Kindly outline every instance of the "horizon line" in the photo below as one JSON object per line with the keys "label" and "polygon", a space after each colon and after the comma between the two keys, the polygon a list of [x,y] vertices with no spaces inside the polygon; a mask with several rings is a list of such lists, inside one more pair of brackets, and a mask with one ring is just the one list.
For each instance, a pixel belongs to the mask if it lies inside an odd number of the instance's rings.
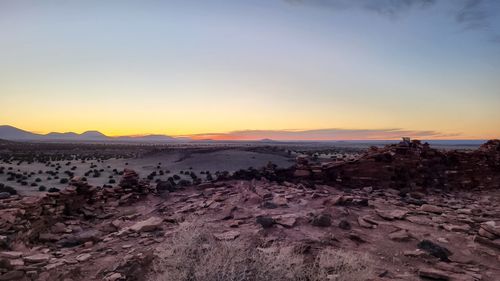
{"label": "horizon line", "polygon": [[[343,142],[360,142],[395,141],[399,140],[403,137],[425,141],[484,141],[496,138],[480,137],[466,137],[456,138],[462,134],[443,134],[439,132],[431,131],[425,131],[405,130],[397,128],[389,129],[340,129],[288,130],[244,130],[221,133],[196,134],[180,135],[170,135],[158,133],[148,134],[112,135],[107,135],[97,130],[87,130],[81,133],[76,133],[71,131],[62,133],[53,131],[46,133],[42,133],[21,129],[11,125],[0,125],[0,127],[8,127],[23,132],[32,134],[43,137],[50,138],[49,134],[53,133],[60,134],[73,134],[82,135],[88,132],[98,133],[107,138],[111,141],[115,140],[119,141],[120,138],[127,138],[138,139],[152,136],[173,138],[175,140],[187,139],[190,141],[246,142],[265,141],[267,140],[277,142]],[[0,139],[10,139],[3,136],[0,135]],[[19,136],[17,139],[26,139]],[[10,138],[12,141],[17,138]]]}

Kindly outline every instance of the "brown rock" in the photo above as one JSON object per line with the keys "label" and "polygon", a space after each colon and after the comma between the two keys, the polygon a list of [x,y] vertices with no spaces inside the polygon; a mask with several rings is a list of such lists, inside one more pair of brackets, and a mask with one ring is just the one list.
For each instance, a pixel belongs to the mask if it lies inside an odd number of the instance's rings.
{"label": "brown rock", "polygon": [[429,268],[419,269],[419,276],[421,277],[428,278],[436,280],[449,280],[451,279],[451,275],[447,272],[435,269]]}
{"label": "brown rock", "polygon": [[224,241],[228,241],[236,239],[240,234],[240,232],[236,231],[229,231],[222,233],[218,234],[214,234],[214,237],[218,240]]}
{"label": "brown rock", "polygon": [[392,240],[400,242],[407,242],[411,240],[412,238],[412,237],[408,232],[408,231],[403,229],[389,234],[389,238]]}
{"label": "brown rock", "polygon": [[496,238],[496,235],[488,231],[482,227],[480,227],[478,231],[478,235],[485,237],[492,240]]}
{"label": "brown rock", "polygon": [[23,254],[22,252],[8,251],[3,251],[5,252],[0,252],[0,257],[3,257],[9,259],[15,259],[20,258]]}
{"label": "brown rock", "polygon": [[24,276],[24,272],[23,271],[13,270],[14,271],[10,271],[0,276],[0,281],[21,280]]}
{"label": "brown rock", "polygon": [[152,231],[158,229],[161,225],[163,221],[164,220],[158,217],[152,217],[148,219],[143,221],[138,222],[129,228],[133,231],[138,232],[147,232]]}
{"label": "brown rock", "polygon": [[433,205],[427,204],[423,204],[420,208],[421,211],[433,213],[440,214],[444,212],[443,208]]}
{"label": "brown rock", "polygon": [[288,214],[284,215],[281,215],[273,217],[273,218],[277,224],[290,228],[294,226],[296,223],[298,216],[294,214]]}
{"label": "brown rock", "polygon": [[37,263],[48,262],[50,259],[50,255],[46,254],[34,254],[36,255],[27,256],[23,258],[25,262],[30,263]]}
{"label": "brown rock", "polygon": [[332,218],[330,214],[318,214],[320,215],[316,215],[312,218],[311,223],[313,226],[324,227],[328,227],[332,225]]}
{"label": "brown rock", "polygon": [[311,174],[312,173],[308,170],[295,170],[294,175],[294,177],[309,177]]}
{"label": "brown rock", "polygon": [[403,210],[389,210],[391,211],[383,210],[376,210],[376,213],[381,217],[384,219],[388,220],[392,220],[396,219],[400,220],[404,219],[408,212]]}
{"label": "brown rock", "polygon": [[498,237],[500,237],[500,226],[497,226],[495,222],[493,221],[489,221],[482,224],[481,223],[481,228],[482,228],[488,232],[493,234]]}
{"label": "brown rock", "polygon": [[374,228],[377,226],[373,224],[372,224],[367,221],[362,217],[358,217],[358,223],[361,227],[368,228]]}

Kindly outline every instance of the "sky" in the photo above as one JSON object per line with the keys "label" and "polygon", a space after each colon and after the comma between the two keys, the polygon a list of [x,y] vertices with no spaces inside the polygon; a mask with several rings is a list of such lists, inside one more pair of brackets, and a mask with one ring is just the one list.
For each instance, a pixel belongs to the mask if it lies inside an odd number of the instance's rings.
{"label": "sky", "polygon": [[0,0],[0,123],[39,133],[96,130],[111,136],[153,134],[221,139],[393,139],[405,135],[428,139],[479,139],[500,138],[500,1],[490,0],[229,0],[130,1],[124,0],[47,1]]}

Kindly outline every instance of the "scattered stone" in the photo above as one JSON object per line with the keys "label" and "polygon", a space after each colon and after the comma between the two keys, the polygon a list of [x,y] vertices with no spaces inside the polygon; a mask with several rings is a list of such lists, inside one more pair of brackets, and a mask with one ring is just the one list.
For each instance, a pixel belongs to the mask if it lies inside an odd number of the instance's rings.
{"label": "scattered stone", "polygon": [[316,215],[312,218],[311,223],[313,226],[322,227],[328,227],[332,225],[332,218],[330,214],[318,214],[320,215]]}
{"label": "scattered stone", "polygon": [[217,240],[226,241],[234,240],[235,239],[239,236],[240,236],[240,232],[236,231],[229,231],[227,232],[226,232],[218,234],[214,234],[214,236]]}
{"label": "scattered stone", "polygon": [[91,258],[91,254],[86,253],[84,254],[78,255],[76,258],[77,261],[79,262],[83,262],[89,260]]}
{"label": "scattered stone", "polygon": [[435,280],[450,280],[451,278],[450,274],[444,271],[439,270],[435,269],[424,268],[419,270],[419,275],[420,277],[429,278]]}
{"label": "scattered stone", "polygon": [[393,220],[397,219],[400,220],[404,219],[408,212],[403,210],[392,210],[388,211],[384,210],[376,210],[376,213],[382,218],[388,220]]}
{"label": "scattered stone", "polygon": [[105,278],[105,281],[116,281],[125,280],[125,277],[120,273],[115,272],[111,274]]}
{"label": "scattered stone", "polygon": [[443,228],[448,231],[455,232],[467,232],[472,228],[468,225],[460,225],[446,224],[442,226],[444,227]]}
{"label": "scattered stone", "polygon": [[157,230],[161,225],[163,221],[164,220],[158,217],[151,217],[149,219],[135,223],[134,225],[130,227],[131,230],[135,232],[147,232]]}
{"label": "scattered stone", "polygon": [[8,251],[3,251],[5,252],[0,252],[0,257],[2,257],[10,259],[16,259],[20,258],[23,254],[22,252]]}
{"label": "scattered stone", "polygon": [[500,239],[494,240],[484,238],[478,235],[474,237],[474,242],[476,242],[495,249],[500,250]]}
{"label": "scattered stone", "polygon": [[27,256],[23,258],[25,262],[30,263],[39,263],[48,262],[50,259],[50,255],[46,254],[34,254],[36,255]]}
{"label": "scattered stone", "polygon": [[[496,237],[499,237],[500,239],[500,226],[497,226],[495,222],[493,221],[487,221],[489,222],[482,223],[480,226],[480,230],[482,230],[483,234],[488,233],[487,235],[490,236],[487,238],[493,239]],[[493,236],[494,238],[489,238]]]}
{"label": "scattered stone", "polygon": [[377,227],[375,226],[377,225],[370,223],[362,217],[358,217],[358,224],[362,227],[371,229]]}
{"label": "scattered stone", "polygon": [[412,251],[404,251],[403,254],[405,256],[417,258],[422,258],[430,256],[425,252],[419,249],[416,250]]}
{"label": "scattered stone", "polygon": [[286,214],[288,215],[284,215],[274,216],[273,218],[277,224],[281,225],[285,227],[290,228],[294,227],[297,221],[297,215],[293,214]]}
{"label": "scattered stone", "polygon": [[433,205],[427,204],[423,204],[420,208],[421,211],[433,213],[440,214],[444,212],[443,208]]}
{"label": "scattered stone", "polygon": [[408,232],[408,231],[403,229],[389,234],[389,238],[392,240],[400,242],[407,242],[411,240],[412,238],[412,237]]}
{"label": "scattered stone", "polygon": [[22,271],[16,270],[12,270],[0,276],[0,281],[21,280],[24,276],[24,272]]}

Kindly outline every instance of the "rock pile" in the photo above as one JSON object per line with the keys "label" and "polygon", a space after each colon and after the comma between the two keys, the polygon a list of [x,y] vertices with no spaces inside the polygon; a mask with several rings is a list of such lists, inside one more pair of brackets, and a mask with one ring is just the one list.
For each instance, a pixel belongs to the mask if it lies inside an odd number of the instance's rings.
{"label": "rock pile", "polygon": [[445,190],[496,189],[500,187],[500,140],[490,140],[475,151],[443,151],[431,148],[428,144],[415,140],[411,141],[405,138],[402,142],[381,148],[373,147],[358,159],[354,161],[323,163],[319,165],[308,163],[307,159],[297,159],[294,176],[299,179],[341,185],[345,187],[358,188],[370,186],[378,188],[393,188],[407,192],[412,191]]}
{"label": "rock pile", "polygon": [[138,173],[133,170],[129,169],[125,169],[123,173],[123,175],[118,185],[126,191],[130,191],[142,193],[148,193],[149,183],[147,180],[140,180]]}
{"label": "rock pile", "polygon": [[[88,184],[84,179],[77,177],[71,179],[67,188],[58,192],[47,193],[43,196],[37,197],[23,197],[19,195],[14,195],[0,200],[0,280],[14,280],[26,278],[35,279],[43,271],[50,270],[65,264],[82,263],[92,259],[93,255],[85,251],[73,257],[75,261],[59,260],[57,258],[73,253],[68,248],[80,247],[87,248],[106,240],[106,235],[120,231],[122,235],[136,235],[143,232],[150,232],[159,228],[163,219],[155,217],[138,222],[130,227],[123,228],[123,220],[112,219],[119,214],[117,210],[118,206],[127,206],[144,197],[150,190],[148,182],[139,180],[138,174],[132,170],[127,170],[124,174],[119,186],[113,187],[96,188]],[[27,248],[32,248],[27,252],[12,251],[13,248]]]}
{"label": "rock pile", "polygon": [[[57,221],[65,221],[68,217],[76,218],[80,218],[85,220],[102,218],[107,216],[112,213],[115,207],[124,204],[129,204],[150,190],[148,183],[139,181],[137,173],[131,170],[128,170],[121,182],[122,186],[103,188],[99,189],[90,185],[85,181],[78,177],[72,178],[67,188],[58,192],[47,193],[43,196],[39,197],[23,197],[15,195],[3,200],[0,206],[0,235],[6,235],[13,240],[24,240],[28,242],[35,243],[39,241],[57,241],[59,240],[43,232],[47,228],[51,226],[57,226]],[[59,232],[65,232],[64,228]]]}

